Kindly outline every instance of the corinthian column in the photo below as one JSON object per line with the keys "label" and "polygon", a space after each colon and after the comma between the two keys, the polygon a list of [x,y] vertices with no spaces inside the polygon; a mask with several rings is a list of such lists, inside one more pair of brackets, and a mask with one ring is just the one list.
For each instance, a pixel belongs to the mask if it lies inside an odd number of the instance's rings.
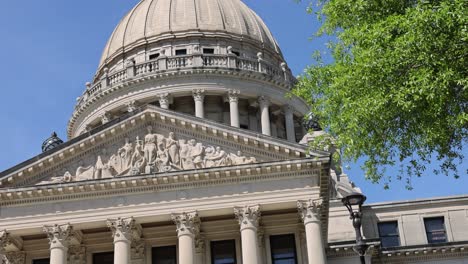
{"label": "corinthian column", "polygon": [[286,132],[288,141],[295,143],[296,141],[295,129],[294,124],[294,114],[293,116],[294,111],[293,107],[291,105],[287,105],[282,109],[284,109],[285,119]]}
{"label": "corinthian column", "polygon": [[238,108],[239,95],[240,91],[236,90],[229,90],[228,94],[228,98],[230,106],[230,114],[231,126],[240,128],[239,115],[239,106]]}
{"label": "corinthian column", "polygon": [[326,264],[326,258],[321,229],[320,212],[322,204],[322,200],[310,200],[306,201],[298,201],[298,208],[299,214],[305,226],[306,239],[307,249],[307,254],[309,263],[320,264]]}
{"label": "corinthian column", "polygon": [[141,236],[137,232],[135,221],[132,216],[128,218],[108,219],[107,224],[111,230],[113,235],[114,241],[114,264],[131,264],[131,246],[132,242],[135,238]]}
{"label": "corinthian column", "polygon": [[262,133],[265,135],[271,136],[271,132],[270,115],[269,111],[270,101],[267,97],[263,96],[260,96],[258,100],[260,108],[261,121],[262,129]]}
{"label": "corinthian column", "polygon": [[177,226],[177,230],[179,249],[179,263],[188,264],[195,264],[195,237],[199,234],[200,228],[200,221],[197,212],[190,212],[188,213],[172,214],[172,219]]}
{"label": "corinthian column", "polygon": [[69,242],[72,231],[72,226],[68,224],[60,225],[56,224],[52,226],[43,226],[43,230],[47,235],[49,239],[50,243],[50,264],[67,264]]}
{"label": "corinthian column", "polygon": [[261,215],[258,204],[257,206],[235,207],[234,212],[239,222],[240,226],[241,237],[242,245],[242,264],[259,264],[259,254],[258,250],[259,246],[258,241],[258,232],[259,221]]}
{"label": "corinthian column", "polygon": [[199,89],[195,90],[193,90],[193,96],[195,103],[195,116],[200,118],[204,118],[204,104],[205,90]]}

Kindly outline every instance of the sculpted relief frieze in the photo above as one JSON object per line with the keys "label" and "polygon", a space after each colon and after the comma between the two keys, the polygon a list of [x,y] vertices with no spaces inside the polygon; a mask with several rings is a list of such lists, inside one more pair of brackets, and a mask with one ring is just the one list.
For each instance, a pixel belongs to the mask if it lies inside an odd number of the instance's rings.
{"label": "sculpted relief frieze", "polygon": [[202,143],[194,139],[178,139],[174,132],[169,132],[166,137],[163,134],[153,133],[153,128],[148,126],[146,135],[144,137],[136,136],[134,141],[127,138],[124,144],[109,154],[99,154],[92,159],[88,159],[80,164],[74,171],[67,171],[62,175],[53,177],[37,184],[39,185],[111,178],[126,176],[157,173],[218,167],[256,163],[257,158],[244,156],[241,152],[231,153],[218,146],[214,146]]}

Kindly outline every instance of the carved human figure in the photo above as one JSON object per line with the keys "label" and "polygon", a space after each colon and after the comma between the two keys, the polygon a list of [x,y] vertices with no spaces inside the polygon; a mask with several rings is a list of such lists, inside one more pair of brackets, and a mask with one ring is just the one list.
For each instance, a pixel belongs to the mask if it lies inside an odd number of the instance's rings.
{"label": "carved human figure", "polygon": [[180,150],[180,154],[181,164],[182,169],[188,170],[191,169],[195,169],[192,159],[190,156],[190,145],[185,142],[187,141],[183,139],[179,141]]}
{"label": "carved human figure", "polygon": [[133,151],[133,146],[130,142],[128,138],[126,138],[125,141],[125,145],[121,148],[118,150],[118,154],[120,165],[120,169],[119,174],[123,174],[127,173],[130,168],[131,163],[131,159]]}
{"label": "carved human figure", "polygon": [[170,131],[169,136],[166,140],[166,148],[168,151],[170,159],[170,163],[174,166],[178,168],[180,167],[180,163],[179,146],[179,142],[175,139],[175,135],[172,131],[171,133]]}
{"label": "carved human figure", "polygon": [[204,149],[201,143],[195,143],[197,142],[193,139],[189,141],[189,155],[192,161],[194,166],[196,169],[203,168],[204,166],[203,153],[204,155]]}
{"label": "carved human figure", "polygon": [[232,153],[228,155],[231,163],[231,165],[239,165],[255,163],[257,162],[255,157],[247,157],[243,156],[242,152],[238,150],[237,154]]}
{"label": "carved human figure", "polygon": [[206,168],[223,166],[227,165],[227,155],[225,151],[221,150],[220,146],[215,148],[213,147],[208,147],[205,151],[205,164]]}
{"label": "carved human figure", "polygon": [[146,164],[145,156],[144,155],[142,141],[137,137],[134,151],[132,155],[131,162],[130,161],[131,167],[130,174],[132,175],[136,175],[140,173],[145,166]]}
{"label": "carved human figure", "polygon": [[145,136],[144,155],[147,162],[147,164],[154,164],[157,154],[157,135],[152,133],[152,128],[150,125],[147,129],[149,133]]}
{"label": "carved human figure", "polygon": [[171,167],[169,165],[169,161],[170,157],[169,156],[168,149],[164,148],[164,146],[163,145],[159,145],[157,153],[156,164],[157,168],[159,172],[165,172],[170,171]]}

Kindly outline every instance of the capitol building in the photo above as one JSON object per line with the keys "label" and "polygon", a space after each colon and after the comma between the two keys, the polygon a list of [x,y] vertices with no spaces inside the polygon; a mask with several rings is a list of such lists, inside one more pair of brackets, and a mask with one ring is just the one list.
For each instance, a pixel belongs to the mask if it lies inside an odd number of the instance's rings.
{"label": "capitol building", "polygon": [[[141,0],[118,24],[106,44],[96,72],[78,99],[67,127],[68,138],[65,142],[54,134],[42,145],[43,153],[0,173],[0,264],[308,264],[360,264],[362,260],[355,251],[356,233],[348,210],[342,203],[343,198],[360,191],[331,157],[335,148],[311,149],[308,143],[325,134],[314,122],[303,122],[311,107],[290,92],[296,81],[273,35],[260,17],[240,0]],[[362,210],[362,233],[366,247],[363,257],[367,263],[427,263],[468,264],[468,196],[438,198],[363,205]]]}

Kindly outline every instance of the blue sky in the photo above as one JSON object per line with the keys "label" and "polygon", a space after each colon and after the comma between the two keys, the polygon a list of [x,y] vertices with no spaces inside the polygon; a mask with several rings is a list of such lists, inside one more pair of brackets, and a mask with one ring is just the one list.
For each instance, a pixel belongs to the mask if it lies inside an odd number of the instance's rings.
{"label": "blue sky", "polygon": [[[1,1],[0,6],[0,49],[1,53],[0,76],[1,101],[0,106],[0,147],[0,172],[40,153],[41,142],[55,130],[62,138],[66,138],[65,129],[76,99],[84,90],[86,82],[91,80],[106,42],[111,33],[123,15],[136,4],[139,0],[84,0],[76,1],[50,0],[44,1],[27,0],[23,1]],[[256,11],[265,21],[277,39],[288,63],[296,75],[300,74],[306,66],[312,62],[311,54],[315,49],[325,50],[325,39],[309,40],[319,25],[314,16],[307,15],[304,5],[295,4],[293,0],[245,0],[244,2]],[[351,164],[347,173],[356,184],[361,187],[371,202],[394,200],[402,200],[428,197],[467,194],[468,176],[458,180],[442,176],[429,175],[413,181],[415,189],[411,191],[405,190],[403,183],[393,182],[391,189],[387,191],[383,190],[383,186],[366,182],[358,164]],[[467,167],[466,163],[460,171],[466,173]]]}

